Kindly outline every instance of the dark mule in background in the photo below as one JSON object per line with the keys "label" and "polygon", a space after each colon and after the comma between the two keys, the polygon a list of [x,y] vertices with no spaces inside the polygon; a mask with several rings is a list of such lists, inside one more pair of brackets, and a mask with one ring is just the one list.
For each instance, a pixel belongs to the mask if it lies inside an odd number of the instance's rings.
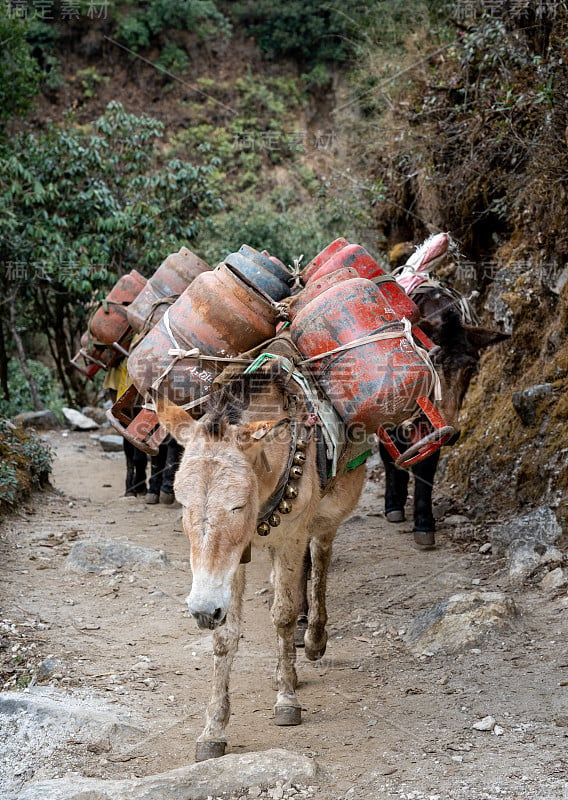
{"label": "dark mule in background", "polygon": [[[438,348],[431,357],[441,381],[442,400],[439,406],[444,419],[458,431],[449,444],[454,444],[459,437],[458,415],[471,380],[477,372],[481,353],[486,348],[509,338],[508,334],[470,324],[465,319],[471,319],[467,301],[455,292],[430,279],[427,286],[421,287],[410,295],[421,311],[422,318],[418,325],[432,340]],[[435,543],[435,522],[432,509],[432,493],[435,475],[440,456],[439,449],[412,468],[414,479],[414,538],[417,544],[432,547]],[[397,468],[385,447],[381,443],[380,452],[385,468],[386,477],[385,498],[385,515],[389,522],[404,522],[410,474],[408,470]],[[389,431],[392,439],[402,448],[409,447],[409,426],[402,425]]]}

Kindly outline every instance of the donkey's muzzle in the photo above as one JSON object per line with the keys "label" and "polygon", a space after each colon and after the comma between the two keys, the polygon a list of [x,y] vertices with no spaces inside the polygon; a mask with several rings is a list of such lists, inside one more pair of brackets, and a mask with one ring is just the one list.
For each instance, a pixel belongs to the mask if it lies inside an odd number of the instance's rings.
{"label": "donkey's muzzle", "polygon": [[226,613],[222,608],[217,608],[211,613],[204,611],[191,611],[192,615],[196,621],[199,628],[207,630],[213,630],[225,623],[226,619]]}

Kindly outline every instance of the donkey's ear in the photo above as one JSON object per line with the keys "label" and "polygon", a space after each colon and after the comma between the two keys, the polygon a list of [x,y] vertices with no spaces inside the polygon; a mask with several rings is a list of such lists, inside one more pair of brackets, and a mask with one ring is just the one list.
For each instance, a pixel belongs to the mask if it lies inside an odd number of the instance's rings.
{"label": "donkey's ear", "polygon": [[183,409],[176,405],[162,399],[159,399],[156,404],[157,409],[157,413],[160,423],[180,444],[184,445],[191,437],[193,429],[196,423],[194,419]]}
{"label": "donkey's ear", "polygon": [[238,441],[240,448],[244,451],[252,451],[260,449],[264,444],[265,437],[278,423],[278,421],[258,421],[245,424],[239,426],[238,435]]}
{"label": "donkey's ear", "polygon": [[468,341],[476,350],[481,350],[510,338],[510,334],[499,331],[476,326],[465,325],[464,327]]}

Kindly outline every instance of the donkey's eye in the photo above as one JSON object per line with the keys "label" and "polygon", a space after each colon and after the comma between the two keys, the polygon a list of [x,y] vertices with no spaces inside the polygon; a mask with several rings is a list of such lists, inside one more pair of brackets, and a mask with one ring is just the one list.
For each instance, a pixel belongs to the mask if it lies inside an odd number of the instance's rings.
{"label": "donkey's eye", "polygon": [[230,512],[235,512],[240,511],[244,509],[246,504],[241,505],[235,506],[230,509],[232,511]]}

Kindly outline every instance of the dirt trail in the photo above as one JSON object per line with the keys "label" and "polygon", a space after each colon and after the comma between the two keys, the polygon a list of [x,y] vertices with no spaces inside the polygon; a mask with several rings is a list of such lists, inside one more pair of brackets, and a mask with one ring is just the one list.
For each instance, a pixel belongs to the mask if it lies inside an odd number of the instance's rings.
{"label": "dirt trail", "polygon": [[[425,552],[414,549],[409,524],[389,525],[382,516],[381,484],[370,480],[356,514],[343,526],[336,541],[329,588],[330,642],[323,662],[314,666],[299,652],[300,698],[305,709],[300,728],[278,728],[272,724],[274,641],[268,610],[270,591],[268,563],[254,551],[249,571],[243,636],[233,674],[233,716],[228,730],[233,753],[280,747],[316,758],[322,769],[318,797],[399,800],[510,800],[568,800],[568,731],[566,626],[568,603],[565,593],[547,594],[536,586],[516,593],[507,584],[502,562],[479,553],[479,544],[461,544],[453,529],[440,525],[437,550]],[[60,691],[83,691],[125,704],[144,720],[148,733],[125,754],[97,753],[78,745],[53,756],[34,778],[56,777],[73,768],[84,775],[111,778],[148,775],[193,762],[195,740],[201,730],[210,676],[210,635],[199,632],[184,605],[192,577],[179,507],[147,506],[141,500],[123,498],[123,454],[106,455],[87,434],[54,432],[48,436],[57,453],[52,483],[62,493],[37,495],[33,508],[4,522],[0,544],[4,563],[2,616],[17,627],[32,626],[35,649],[28,652],[35,664],[48,655],[62,662],[58,675],[50,681]],[[413,655],[403,642],[404,632],[420,612],[460,591],[504,591],[516,604],[520,614],[508,629],[494,632],[482,644],[457,655]],[[64,568],[72,542],[94,537],[121,538],[166,553],[167,564],[82,575]],[[471,729],[475,722],[490,713],[505,730],[500,736]]]}

